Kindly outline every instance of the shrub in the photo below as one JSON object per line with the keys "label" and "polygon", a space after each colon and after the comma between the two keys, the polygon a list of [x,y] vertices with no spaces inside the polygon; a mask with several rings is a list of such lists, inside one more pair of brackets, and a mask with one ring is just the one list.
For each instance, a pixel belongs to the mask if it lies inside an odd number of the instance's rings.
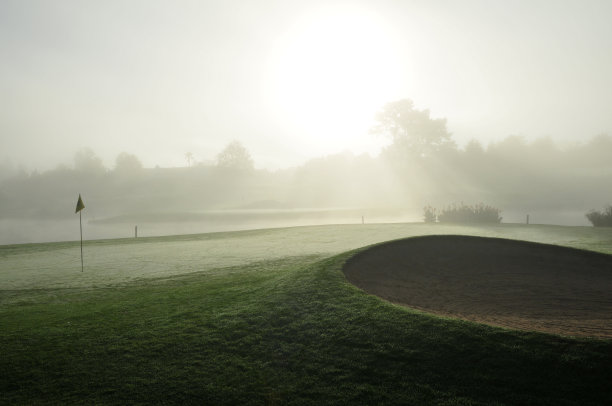
{"label": "shrub", "polygon": [[470,206],[462,203],[459,205],[453,204],[453,205],[443,209],[437,217],[439,222],[452,223],[500,223],[502,219],[500,215],[502,211],[497,208],[480,203],[476,205]]}
{"label": "shrub", "polygon": [[592,210],[586,214],[587,219],[591,222],[593,226],[598,227],[612,227],[612,205],[609,205],[601,211]]}
{"label": "shrub", "polygon": [[436,209],[431,206],[426,206],[424,209],[424,222],[427,223],[433,223],[437,221]]}

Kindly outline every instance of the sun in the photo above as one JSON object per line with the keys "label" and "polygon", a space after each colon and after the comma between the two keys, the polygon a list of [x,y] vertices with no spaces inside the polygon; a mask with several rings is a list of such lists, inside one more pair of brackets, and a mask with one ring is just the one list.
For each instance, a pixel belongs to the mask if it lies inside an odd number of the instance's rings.
{"label": "sun", "polygon": [[312,146],[313,152],[329,153],[341,150],[350,150],[359,153],[376,147],[381,142],[367,133],[375,112],[393,97],[399,81],[398,65],[394,57],[392,37],[374,14],[362,9],[329,8],[318,10],[299,21],[278,45],[273,57],[267,87],[272,108],[279,117],[299,134],[303,143]]}

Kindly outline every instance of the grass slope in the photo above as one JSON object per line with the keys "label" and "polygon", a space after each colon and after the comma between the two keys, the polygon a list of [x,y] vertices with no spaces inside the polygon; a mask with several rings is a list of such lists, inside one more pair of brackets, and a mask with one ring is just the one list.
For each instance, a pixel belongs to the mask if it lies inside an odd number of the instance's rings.
{"label": "grass slope", "polygon": [[510,404],[567,405],[612,404],[612,341],[576,339],[493,328],[462,321],[439,318],[391,305],[357,289],[345,281],[340,268],[350,253],[321,260],[318,253],[261,260],[219,268],[212,272],[198,272],[137,280],[116,287],[22,290],[0,307],[0,401],[4,404],[283,404],[384,404],[501,405]]}

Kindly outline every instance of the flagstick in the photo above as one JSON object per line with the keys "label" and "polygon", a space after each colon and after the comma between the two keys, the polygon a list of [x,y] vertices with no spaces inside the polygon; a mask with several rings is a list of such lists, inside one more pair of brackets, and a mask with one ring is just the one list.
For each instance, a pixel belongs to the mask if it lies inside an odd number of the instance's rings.
{"label": "flagstick", "polygon": [[80,244],[81,250],[81,255],[82,273],[84,268],[83,261],[83,248],[82,229],[82,216],[81,211],[79,211],[80,225],[80,240],[81,246]]}

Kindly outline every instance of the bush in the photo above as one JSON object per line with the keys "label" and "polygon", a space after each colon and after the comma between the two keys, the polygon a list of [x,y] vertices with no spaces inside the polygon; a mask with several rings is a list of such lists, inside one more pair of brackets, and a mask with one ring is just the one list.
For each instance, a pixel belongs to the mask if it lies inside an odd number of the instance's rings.
{"label": "bush", "polygon": [[587,219],[591,222],[593,226],[598,227],[612,227],[612,205],[609,205],[601,211],[592,210],[586,214]]}
{"label": "bush", "polygon": [[436,209],[430,206],[426,206],[424,209],[424,222],[427,223],[433,223],[437,221]]}
{"label": "bush", "polygon": [[476,205],[470,206],[463,203],[459,205],[454,204],[440,211],[438,215],[436,215],[437,210],[429,206],[425,207],[424,214],[425,222],[433,222],[437,221],[443,223],[500,223],[502,219],[500,216],[501,210],[491,206],[485,205],[481,203]]}

